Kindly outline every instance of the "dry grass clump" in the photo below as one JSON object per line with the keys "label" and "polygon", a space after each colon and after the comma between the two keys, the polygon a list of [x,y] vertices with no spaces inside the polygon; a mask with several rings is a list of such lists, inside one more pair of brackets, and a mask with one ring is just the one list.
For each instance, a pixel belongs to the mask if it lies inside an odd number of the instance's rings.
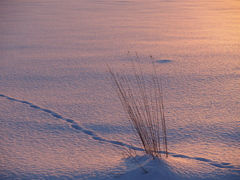
{"label": "dry grass clump", "polygon": [[[111,83],[114,89],[120,100],[125,111],[128,116],[133,127],[136,131],[136,133],[146,154],[150,154],[154,158],[156,157],[161,158],[161,152],[168,156],[166,126],[164,112],[163,96],[161,78],[157,74],[155,66],[153,62],[152,70],[152,74],[144,73],[140,62],[137,55],[136,61],[131,60],[132,75],[128,75],[125,73],[121,74],[113,72],[113,70],[109,67],[109,72],[111,76]],[[151,59],[153,59],[151,55]]]}

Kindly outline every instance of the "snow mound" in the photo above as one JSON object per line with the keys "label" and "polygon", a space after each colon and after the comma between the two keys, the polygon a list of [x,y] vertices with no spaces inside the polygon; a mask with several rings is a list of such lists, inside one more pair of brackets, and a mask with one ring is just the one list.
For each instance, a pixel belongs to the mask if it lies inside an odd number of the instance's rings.
{"label": "snow mound", "polygon": [[[138,162],[147,172],[147,173],[140,167],[134,159],[127,158],[125,161],[130,161],[126,163],[132,164],[132,167],[129,165],[127,172],[119,177],[117,178],[120,180],[131,180],[135,179],[140,180],[185,180],[213,180],[211,179],[237,180],[239,176],[238,177],[239,170],[235,169],[227,168],[223,170],[222,169],[208,163],[194,159],[190,159],[175,157],[170,156],[169,158],[155,159],[153,160],[151,156],[147,155],[137,156],[135,157]],[[233,171],[230,174],[229,171]],[[134,166],[133,164],[135,164],[135,168]]]}

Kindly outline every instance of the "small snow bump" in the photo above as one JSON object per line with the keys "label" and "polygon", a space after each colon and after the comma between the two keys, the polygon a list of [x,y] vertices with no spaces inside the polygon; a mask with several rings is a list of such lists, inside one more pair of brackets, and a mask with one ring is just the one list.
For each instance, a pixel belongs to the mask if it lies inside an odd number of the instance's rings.
{"label": "small snow bump", "polygon": [[164,59],[160,60],[156,60],[155,62],[157,63],[161,63],[161,64],[165,63],[169,63],[174,62],[172,60]]}

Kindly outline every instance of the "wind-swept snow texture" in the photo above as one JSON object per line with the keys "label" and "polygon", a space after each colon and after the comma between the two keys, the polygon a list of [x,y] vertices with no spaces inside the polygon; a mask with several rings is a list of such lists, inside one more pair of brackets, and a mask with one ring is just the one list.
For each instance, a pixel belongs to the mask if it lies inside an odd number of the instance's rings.
{"label": "wind-swept snow texture", "polygon": [[[77,179],[104,180],[117,179],[156,180],[160,179],[173,180],[236,180],[240,178],[239,126],[240,26],[240,2],[235,0],[190,1],[138,0],[123,1],[109,0],[38,0],[4,1],[0,1],[0,39],[1,81],[0,92],[1,110],[0,179]],[[110,85],[109,75],[107,71],[107,65],[116,72],[123,73],[130,78],[132,73],[131,60],[136,58],[136,50],[145,75],[151,73],[151,63],[155,63],[158,75],[162,78],[169,150],[169,159],[154,160],[145,155],[125,114],[117,96]],[[139,154],[135,158],[149,173],[144,172],[133,159],[127,156],[124,147],[133,149]]]}

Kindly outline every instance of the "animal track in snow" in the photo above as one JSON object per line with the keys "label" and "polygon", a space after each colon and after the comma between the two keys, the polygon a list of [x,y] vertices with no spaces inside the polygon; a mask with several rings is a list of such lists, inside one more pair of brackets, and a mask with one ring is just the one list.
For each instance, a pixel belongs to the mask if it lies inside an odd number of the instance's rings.
{"label": "animal track in snow", "polygon": [[184,155],[176,154],[172,153],[168,153],[172,155],[170,156],[176,157],[188,159],[192,159],[208,163],[213,166],[220,168],[227,168],[240,169],[240,167],[236,167],[232,165],[229,163],[221,163],[214,161],[204,158],[198,157],[191,157]]}
{"label": "animal track in snow", "polygon": [[[141,148],[137,147],[121,142],[112,140],[108,140],[103,138],[95,132],[87,129],[85,129],[77,124],[74,120],[66,118],[65,118],[61,115],[53,111],[48,109],[42,108],[36,105],[29,102],[20,100],[1,94],[0,93],[0,97],[3,97],[9,100],[25,104],[29,105],[29,107],[37,109],[49,114],[55,118],[57,118],[65,121],[71,124],[71,127],[75,130],[79,130],[88,135],[92,137],[92,139],[104,142],[111,143],[111,144],[124,146],[130,149],[132,149],[140,151],[145,151]],[[231,165],[231,163],[221,163],[204,158],[198,157],[190,157],[185,155],[177,154],[170,152],[169,151],[169,155],[173,157],[175,157],[187,159],[192,159],[208,163],[213,166],[220,168],[228,168],[233,169],[240,170],[240,167]],[[162,152],[160,153],[164,153],[166,152]]]}
{"label": "animal track in snow", "polygon": [[107,140],[103,138],[95,132],[87,129],[85,129],[77,124],[74,120],[67,118],[65,118],[61,115],[53,111],[48,109],[42,108],[32,103],[26,101],[22,101],[17,99],[6,96],[7,95],[0,94],[0,97],[4,97],[9,100],[25,104],[29,105],[29,107],[41,110],[42,111],[49,114],[54,117],[65,121],[71,124],[71,127],[76,130],[79,130],[86,134],[91,136],[92,138],[92,139],[109,143],[117,145],[121,145],[126,147],[135,149],[136,150],[142,150],[141,148],[133,147],[127,144],[117,141],[111,140]]}

